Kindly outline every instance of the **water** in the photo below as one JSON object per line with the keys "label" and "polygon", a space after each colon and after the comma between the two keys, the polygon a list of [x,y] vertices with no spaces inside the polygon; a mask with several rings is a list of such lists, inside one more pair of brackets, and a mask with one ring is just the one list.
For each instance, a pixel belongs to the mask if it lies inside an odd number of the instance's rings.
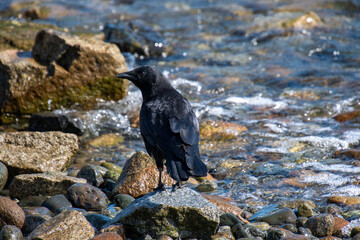
{"label": "water", "polygon": [[[229,122],[247,127],[247,131],[233,134],[233,138],[224,142],[201,141],[202,157],[209,167],[228,172],[224,180],[219,180],[220,186],[219,194],[232,197],[241,204],[264,205],[287,199],[303,198],[320,201],[331,195],[358,195],[360,191],[359,183],[360,173],[358,160],[333,158],[335,150],[360,147],[360,121],[340,123],[332,119],[336,114],[360,109],[360,3],[355,0],[284,1],[264,0],[255,1],[241,0],[186,0],[152,1],[90,0],[84,1],[60,0],[50,1],[42,0],[25,2],[48,9],[48,18],[36,21],[55,24],[75,32],[101,32],[106,24],[135,19],[154,29],[165,37],[167,43],[174,48],[174,53],[164,57],[144,57],[126,53],[129,67],[147,64],[156,66],[169,78],[177,89],[190,100],[200,121]],[[113,161],[121,165],[135,150],[144,150],[137,128],[132,127],[130,116],[137,116],[142,96],[134,86],[130,86],[128,98],[117,102],[100,102],[96,109],[83,113],[82,125],[87,132],[86,138],[91,138],[107,132],[119,132],[125,136],[126,142],[118,147],[85,149],[91,161]],[[0,10],[20,1],[8,0],[1,4]]]}

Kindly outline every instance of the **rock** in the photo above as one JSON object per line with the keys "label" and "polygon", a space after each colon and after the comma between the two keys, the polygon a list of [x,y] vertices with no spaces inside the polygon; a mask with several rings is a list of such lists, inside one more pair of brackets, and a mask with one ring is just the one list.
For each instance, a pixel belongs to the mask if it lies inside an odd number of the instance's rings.
{"label": "rock", "polygon": [[298,217],[296,221],[296,226],[297,228],[302,227],[304,227],[305,224],[308,219],[309,218],[303,217]]}
{"label": "rock", "polygon": [[[94,147],[110,147],[119,145],[119,144],[124,142],[124,138],[122,135],[115,133],[107,133],[109,134],[104,134],[96,138],[89,141],[89,145],[93,146]],[[102,163],[109,166],[112,165],[117,165],[110,163],[106,162]],[[111,166],[109,169],[110,170]],[[120,168],[119,166],[118,168]]]}
{"label": "rock", "polygon": [[298,208],[298,212],[299,216],[306,217],[310,217],[315,215],[314,211],[313,213],[313,208],[308,204],[306,203],[301,204]]}
{"label": "rock", "polygon": [[23,210],[18,206],[16,202],[6,197],[4,197],[0,196],[0,230],[3,226],[8,225],[14,225],[20,229],[21,229],[24,223],[25,219],[25,215]]}
{"label": "rock", "polygon": [[197,191],[202,192],[209,192],[217,190],[218,186],[217,186],[216,182],[206,179],[201,182],[200,183],[196,188]]}
{"label": "rock", "polygon": [[65,169],[70,163],[70,158],[78,151],[78,139],[76,135],[57,132],[8,132],[4,133],[0,133],[0,159],[8,168],[10,180],[13,176],[24,173],[36,173],[50,171],[60,171]]}
{"label": "rock", "polygon": [[[120,193],[128,194],[136,198],[144,195],[152,191],[156,187],[158,183],[159,173],[154,160],[147,154],[143,152],[136,152],[131,158],[127,160],[123,168],[122,173],[117,181],[115,186],[112,192],[113,195]],[[162,175],[162,180],[164,184],[170,186],[176,182],[166,173],[166,167]]]}
{"label": "rock", "polygon": [[136,53],[143,56],[148,57],[156,57],[160,56],[164,57],[168,55],[171,51],[171,47],[167,44],[165,39],[160,35],[158,31],[155,31],[143,23],[139,21],[135,21],[129,22],[120,21],[117,25],[113,24],[107,24],[104,29],[105,37],[104,41],[116,44],[123,52],[127,52]]}
{"label": "rock", "polygon": [[102,227],[103,226],[111,221],[111,218],[107,216],[100,214],[86,214],[85,216],[86,218],[89,222],[96,230],[100,230]]}
{"label": "rock", "polygon": [[118,206],[123,209],[125,208],[132,203],[135,199],[131,196],[127,194],[117,194],[116,196],[115,194],[114,200],[117,206]]}
{"label": "rock", "polygon": [[264,222],[252,222],[251,225],[255,227],[256,227],[262,231],[266,231],[265,232],[271,228],[271,227],[268,223]]}
{"label": "rock", "polygon": [[119,235],[117,233],[111,232],[106,232],[95,236],[96,237],[91,238],[91,240],[123,240],[123,238]]}
{"label": "rock", "polygon": [[53,112],[45,111],[46,112],[36,113],[32,115],[29,121],[29,130],[32,131],[60,131],[66,133],[72,133],[78,135],[83,135],[84,133],[82,126],[79,126],[79,122],[73,121],[73,118],[72,118],[67,115],[62,114]]}
{"label": "rock", "polygon": [[121,167],[115,164],[107,162],[103,162],[102,164],[101,162],[101,166],[102,166],[109,170],[109,171],[111,170],[117,172],[121,174],[123,170]]}
{"label": "rock", "polygon": [[311,11],[297,19],[295,21],[293,24],[294,29],[299,30],[305,29],[310,30],[314,28],[315,27],[321,26],[323,24],[320,18],[316,13]]}
{"label": "rock", "polygon": [[360,120],[360,110],[355,110],[353,111],[339,114],[334,117],[335,120],[339,122],[354,121],[359,122]]}
{"label": "rock", "polygon": [[334,224],[335,226],[335,221],[333,216],[329,214],[322,214],[311,217],[308,220],[305,224],[305,227],[310,229],[313,235],[317,237],[322,237],[331,236],[333,232]]}
{"label": "rock", "polygon": [[292,224],[284,224],[279,227],[289,231],[293,233],[297,232],[297,228]]}
{"label": "rock", "polygon": [[19,206],[22,207],[28,207],[37,206],[41,206],[46,199],[48,199],[48,197],[44,196],[27,196],[29,197],[22,198],[18,203]]}
{"label": "rock", "polygon": [[21,240],[23,239],[23,235],[20,229],[13,225],[5,225],[1,230],[0,235],[0,239],[3,240]]}
{"label": "rock", "polygon": [[38,226],[51,219],[51,217],[47,215],[26,215],[24,224],[21,230],[25,236],[29,235],[31,232],[35,230]]}
{"label": "rock", "polygon": [[[269,211],[267,209],[261,210],[250,218],[250,220],[254,220],[266,222],[270,224],[271,225],[280,225],[288,223],[292,223],[293,224],[295,223],[297,218],[294,212],[289,208],[281,208],[283,209],[278,209],[274,211],[274,209]],[[261,214],[263,210],[264,214]]]}
{"label": "rock", "polygon": [[88,184],[90,184],[96,187],[99,187],[104,181],[104,180],[100,172],[95,165],[88,165],[90,164],[83,166],[78,173],[76,177],[86,179]]}
{"label": "rock", "polygon": [[55,172],[46,172],[48,173],[26,174],[18,175],[14,178],[9,187],[10,192],[10,196],[21,199],[30,196],[35,195],[52,196],[58,194],[66,194],[68,188],[72,185],[76,183],[84,183],[87,181],[84,179],[76,178],[67,176],[61,173]]}
{"label": "rock", "polygon": [[77,103],[81,106],[90,106],[96,102],[96,99],[113,100],[118,100],[126,96],[128,81],[114,78],[114,74],[128,70],[124,59],[116,45],[111,44],[98,40],[88,39],[84,39],[61,32],[50,30],[42,30],[36,36],[35,43],[31,52],[18,52],[13,50],[0,53],[0,69],[2,86],[3,92],[0,92],[1,97],[0,100],[1,113],[14,114],[29,114],[56,109],[63,107],[69,107]]}
{"label": "rock", "polygon": [[235,240],[235,238],[231,231],[231,228],[228,226],[220,226],[217,233],[215,235],[211,236],[211,240]]}
{"label": "rock", "polygon": [[43,215],[52,216],[53,213],[47,208],[45,207],[24,207],[23,210],[25,214],[25,216],[30,215]]}
{"label": "rock", "polygon": [[248,224],[239,223],[234,226],[233,226],[231,230],[234,235],[236,239],[241,238],[254,238],[259,237],[263,239],[266,237],[266,233],[262,231],[258,228],[249,224]]}
{"label": "rock", "polygon": [[239,223],[242,223],[242,221],[233,214],[231,213],[225,213],[220,215],[220,226],[227,226],[232,227]]}
{"label": "rock", "polygon": [[244,223],[249,223],[247,220],[242,217],[242,209],[229,202],[233,200],[228,198],[218,196],[216,195],[211,195],[203,194],[201,195],[219,208],[219,209],[225,213],[231,213],[233,214]]}
{"label": "rock", "polygon": [[347,233],[346,235],[346,231],[343,231],[344,227],[351,223],[340,217],[334,217],[334,224],[333,231],[332,235],[337,237],[344,238],[349,237]]}
{"label": "rock", "polygon": [[360,240],[360,233],[356,234],[356,235],[352,237],[352,240]]}
{"label": "rock", "polygon": [[77,207],[82,208],[86,210],[101,210],[107,208],[108,206],[107,198],[105,194],[99,189],[89,184],[85,183],[76,183],[69,188],[67,193],[68,197],[73,204]]}
{"label": "rock", "polygon": [[8,177],[8,171],[6,166],[1,162],[0,163],[0,192],[3,189],[7,181]]}
{"label": "rock", "polygon": [[132,204],[122,211],[114,218],[113,223],[120,222],[124,225],[127,237],[134,238],[149,235],[155,239],[163,235],[167,235],[173,238],[208,238],[215,233],[219,223],[219,215],[217,207],[205,199],[199,194],[188,188],[184,187],[175,191],[169,190],[153,192],[135,200]]}
{"label": "rock", "polygon": [[53,196],[43,202],[42,206],[47,208],[54,213],[60,208],[64,207],[68,207],[68,208],[72,207],[72,205],[65,196],[66,195],[60,194]]}
{"label": "rock", "polygon": [[61,213],[37,227],[28,237],[29,240],[34,239],[65,239],[69,240],[82,239],[88,239],[92,238],[95,234],[94,228],[90,224],[82,214],[76,211],[72,210],[68,210]]}
{"label": "rock", "polygon": [[248,129],[244,126],[233,123],[218,121],[219,122],[210,121],[208,122],[204,122],[200,123],[200,139],[214,141],[219,141],[230,140],[236,138],[241,132],[246,131]]}
{"label": "rock", "polygon": [[119,224],[115,225],[110,225],[105,228],[103,228],[99,231],[100,233],[109,232],[114,232],[121,236],[124,240],[125,238],[125,229],[123,225],[122,224]]}
{"label": "rock", "polygon": [[121,173],[118,172],[113,170],[110,170],[106,172],[104,176],[105,179],[109,179],[115,182],[118,180],[121,174]]}
{"label": "rock", "polygon": [[334,153],[334,157],[343,158],[353,159],[360,160],[360,151],[355,149],[340,149],[342,150],[338,150]]}
{"label": "rock", "polygon": [[305,240],[309,240],[312,238],[303,235],[297,234],[295,234],[287,230],[280,228],[273,228],[269,230],[268,235],[266,239],[269,240]]}
{"label": "rock", "polygon": [[333,196],[328,199],[328,203],[334,203],[343,205],[348,206],[353,205],[360,204],[360,197],[354,196]]}

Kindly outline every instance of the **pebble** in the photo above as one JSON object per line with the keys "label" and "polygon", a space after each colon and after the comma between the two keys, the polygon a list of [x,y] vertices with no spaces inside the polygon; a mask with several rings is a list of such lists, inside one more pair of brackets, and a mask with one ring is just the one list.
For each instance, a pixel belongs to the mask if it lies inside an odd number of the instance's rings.
{"label": "pebble", "polygon": [[67,195],[70,200],[76,207],[85,209],[86,210],[101,210],[107,208],[108,206],[107,198],[105,194],[99,189],[98,188],[86,183],[76,183],[71,186],[68,190],[68,191]]}
{"label": "pebble", "polygon": [[14,225],[20,229],[21,229],[24,223],[25,219],[25,215],[23,210],[18,205],[15,201],[13,201],[9,198],[0,196],[0,230],[3,226],[8,225]]}
{"label": "pebble", "polygon": [[107,216],[100,214],[92,213],[94,214],[86,214],[85,217],[89,222],[95,229],[100,230],[102,227],[103,226],[111,221],[111,218]]}
{"label": "pebble", "polygon": [[243,222],[233,214],[231,213],[225,213],[221,215],[220,216],[220,226],[228,226],[232,227],[239,223]]}
{"label": "pebble", "polygon": [[29,196],[22,199],[18,202],[18,205],[21,207],[37,206],[41,206],[42,205],[44,201],[48,199],[48,197],[42,196]]}
{"label": "pebble", "polygon": [[122,172],[122,168],[119,166],[115,164],[107,162],[103,162],[102,164],[101,162],[101,166],[102,166],[108,169],[109,170],[111,170],[117,172],[121,174]]}
{"label": "pebble", "polygon": [[264,238],[266,237],[266,233],[262,231],[258,228],[249,224],[237,223],[234,227],[233,226],[231,230],[234,235],[236,239],[241,238],[255,238],[257,237]]}
{"label": "pebble", "polygon": [[123,238],[119,235],[117,233],[111,232],[104,232],[106,233],[102,233],[90,239],[93,240],[123,240]]}
{"label": "pebble", "polygon": [[298,217],[296,221],[296,227],[300,228],[298,227],[304,227],[305,224],[308,219],[309,218],[303,217]]}
{"label": "pebble", "polygon": [[317,237],[322,237],[331,236],[333,232],[334,224],[335,226],[335,221],[333,216],[329,214],[322,214],[311,217],[308,220],[305,224],[305,227],[310,229],[313,235]]}
{"label": "pebble", "polygon": [[40,225],[50,219],[51,219],[51,217],[47,215],[26,215],[24,224],[21,230],[26,237],[28,235]]}
{"label": "pebble", "polygon": [[360,204],[360,197],[350,196],[333,196],[328,199],[328,203],[333,203],[340,204],[346,206],[358,204]]}
{"label": "pebble", "polygon": [[7,181],[8,177],[8,171],[6,166],[1,162],[0,163],[0,192],[3,189]]}
{"label": "pebble", "polygon": [[117,206],[118,206],[123,209],[125,208],[133,202],[136,199],[131,196],[127,194],[117,194],[114,198],[114,200]]}
{"label": "pebble", "polygon": [[72,207],[72,205],[68,199],[63,194],[60,194],[53,196],[43,202],[42,206],[47,208],[54,213],[60,208],[63,207]]}
{"label": "pebble", "polygon": [[200,183],[196,188],[197,191],[202,192],[211,192],[217,190],[218,186],[217,186],[216,182],[206,179],[204,179],[204,180],[200,182]]}
{"label": "pebble", "polygon": [[115,232],[120,235],[124,240],[125,238],[125,229],[123,225],[121,224],[118,224],[114,225],[110,225],[104,228],[103,228],[99,231],[100,233],[109,232]]}
{"label": "pebble", "polygon": [[212,236],[211,235],[211,240],[224,240],[226,239],[231,240],[235,240],[235,238],[233,234],[232,235],[231,227],[229,226],[220,226],[216,234]]}
{"label": "pebble", "polygon": [[312,207],[308,204],[306,203],[302,203],[298,208],[298,212],[299,216],[304,217],[310,217],[315,215],[315,214]]}
{"label": "pebble", "polygon": [[294,211],[289,208],[283,208],[278,210],[277,210],[269,214],[259,218],[260,221],[263,221],[268,223],[271,225],[280,225],[288,223],[295,223],[297,218],[294,212]]}
{"label": "pebble", "polygon": [[120,176],[122,174],[118,172],[113,170],[109,170],[105,173],[104,177],[105,179],[109,179],[114,181],[116,182]]}
{"label": "pebble", "polygon": [[96,187],[99,187],[104,181],[104,180],[100,172],[96,166],[92,165],[88,164],[90,165],[85,165],[85,166],[81,168],[76,177],[79,178],[83,178],[87,180],[87,183],[92,185]]}
{"label": "pebble", "polygon": [[5,225],[1,230],[0,235],[0,239],[3,240],[21,240],[23,239],[23,235],[20,229],[13,225]]}

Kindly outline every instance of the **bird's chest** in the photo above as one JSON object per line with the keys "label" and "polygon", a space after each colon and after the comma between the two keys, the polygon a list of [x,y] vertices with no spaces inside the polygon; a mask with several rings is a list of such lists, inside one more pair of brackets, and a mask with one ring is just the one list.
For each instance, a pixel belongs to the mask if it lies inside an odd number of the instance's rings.
{"label": "bird's chest", "polygon": [[152,134],[157,135],[161,130],[165,128],[169,128],[169,114],[165,105],[158,104],[157,102],[153,102],[155,103],[150,103],[146,105],[143,105],[140,112],[140,125],[143,126],[147,126],[152,132]]}

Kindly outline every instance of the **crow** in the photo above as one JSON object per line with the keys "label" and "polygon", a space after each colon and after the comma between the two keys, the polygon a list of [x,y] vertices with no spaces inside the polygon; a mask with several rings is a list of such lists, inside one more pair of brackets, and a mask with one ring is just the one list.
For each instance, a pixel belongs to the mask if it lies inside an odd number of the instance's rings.
{"label": "crow", "polygon": [[199,124],[190,104],[177,90],[175,90],[167,78],[160,72],[150,66],[141,66],[130,71],[122,73],[116,75],[116,77],[130,80],[137,87],[141,90],[143,100],[140,112],[140,131],[147,151],[150,156],[155,159],[156,164],[159,171],[159,177],[158,186],[153,190],[165,190],[165,186],[162,182],[161,177],[165,161],[166,169],[169,174],[176,182],[173,186],[174,191],[182,186],[180,181],[186,181],[191,176],[207,176],[207,167],[201,160],[198,147],[199,141]]}

